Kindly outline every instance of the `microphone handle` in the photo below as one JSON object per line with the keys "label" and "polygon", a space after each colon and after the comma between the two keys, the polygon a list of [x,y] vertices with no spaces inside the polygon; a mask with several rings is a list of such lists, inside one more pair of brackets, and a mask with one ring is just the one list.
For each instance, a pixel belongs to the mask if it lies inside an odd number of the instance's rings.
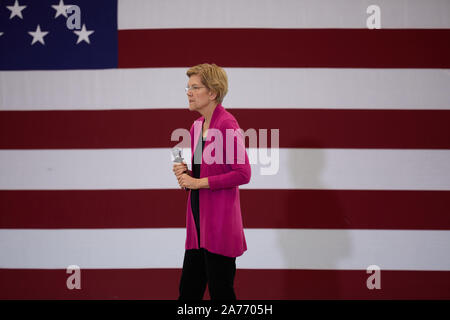
{"label": "microphone handle", "polygon": [[[176,159],[174,162],[180,163],[184,162],[183,161],[182,157],[181,160],[177,161]],[[184,187],[184,190],[189,191],[190,191],[190,189],[186,187]],[[184,173],[188,174],[188,170],[186,170],[182,173]]]}

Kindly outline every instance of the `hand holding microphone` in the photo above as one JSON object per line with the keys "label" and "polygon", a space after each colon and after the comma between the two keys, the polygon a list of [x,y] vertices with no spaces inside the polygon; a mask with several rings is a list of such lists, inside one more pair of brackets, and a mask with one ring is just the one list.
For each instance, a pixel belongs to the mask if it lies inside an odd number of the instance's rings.
{"label": "hand holding microphone", "polygon": [[[179,148],[173,148],[172,151],[174,158],[173,163],[174,161],[173,170],[173,171],[178,180],[183,173],[190,175],[189,174],[188,168],[186,163],[184,163],[184,160],[182,156],[182,150]],[[186,187],[183,188],[187,191],[191,190],[190,189]]]}

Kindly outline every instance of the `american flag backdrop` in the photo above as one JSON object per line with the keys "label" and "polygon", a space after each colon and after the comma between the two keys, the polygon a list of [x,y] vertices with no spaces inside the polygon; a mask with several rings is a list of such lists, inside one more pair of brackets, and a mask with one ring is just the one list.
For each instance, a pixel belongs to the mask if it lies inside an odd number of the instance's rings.
{"label": "american flag backdrop", "polygon": [[[187,83],[186,69],[200,63],[214,63],[225,68],[229,78],[229,91],[222,105],[236,117],[242,130],[267,128],[269,149],[271,130],[279,129],[279,168],[276,175],[261,175],[262,162],[258,148],[247,150],[253,163],[251,183],[240,187],[241,206],[248,251],[238,258],[235,285],[237,299],[450,299],[450,0],[388,0],[208,1],[84,0],[1,0],[0,11],[0,299],[176,299],[184,252],[187,193],[180,189],[172,171],[171,134],[176,128],[188,129],[199,114],[190,112],[184,89]],[[381,29],[367,29],[368,6],[380,7]],[[68,266],[80,266],[81,289],[67,288]],[[368,288],[368,266],[379,266],[380,288]],[[184,141],[184,156],[190,166],[190,143]],[[70,28],[79,16],[79,27]],[[73,4],[80,10],[65,11]]]}

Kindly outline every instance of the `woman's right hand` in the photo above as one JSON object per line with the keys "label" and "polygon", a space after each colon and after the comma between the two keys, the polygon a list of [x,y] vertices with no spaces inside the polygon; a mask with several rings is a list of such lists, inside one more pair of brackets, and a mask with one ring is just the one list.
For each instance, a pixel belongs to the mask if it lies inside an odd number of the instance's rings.
{"label": "woman's right hand", "polygon": [[173,167],[173,171],[178,180],[178,178],[181,174],[185,173],[189,174],[188,168],[186,163],[182,162],[184,163],[174,163]]}

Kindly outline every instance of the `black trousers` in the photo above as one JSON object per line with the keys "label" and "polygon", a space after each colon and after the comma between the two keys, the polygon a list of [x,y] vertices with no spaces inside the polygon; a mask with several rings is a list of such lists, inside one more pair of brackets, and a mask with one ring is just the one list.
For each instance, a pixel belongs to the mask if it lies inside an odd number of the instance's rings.
{"label": "black trousers", "polygon": [[182,273],[179,286],[179,296],[178,300],[202,300],[206,287],[207,283],[211,300],[236,300],[234,289],[234,279],[236,271],[236,258],[228,257],[221,255],[212,253],[203,248],[198,249],[190,249],[185,251]]}

